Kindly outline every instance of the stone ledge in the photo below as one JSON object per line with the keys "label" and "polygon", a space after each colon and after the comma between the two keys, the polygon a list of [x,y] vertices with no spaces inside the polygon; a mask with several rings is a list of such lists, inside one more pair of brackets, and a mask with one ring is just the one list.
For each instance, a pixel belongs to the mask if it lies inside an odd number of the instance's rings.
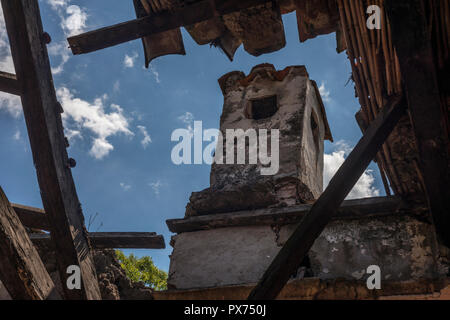
{"label": "stone ledge", "polygon": [[[290,281],[281,292],[278,298],[280,300],[332,300],[336,299],[357,300],[377,300],[375,299],[400,300],[423,299],[430,300],[450,300],[450,278],[446,278],[435,280],[397,281],[383,281],[381,290],[368,290],[364,281],[334,280],[321,280],[317,278],[306,278],[308,279],[294,280]],[[254,284],[249,285],[227,286],[201,289],[179,290],[155,291],[153,296],[157,300],[245,300],[253,288]]]}
{"label": "stone ledge", "polygon": [[[298,223],[310,209],[311,205],[306,204],[286,207],[241,211],[227,213],[213,214],[190,217],[182,219],[170,219],[166,221],[168,227],[171,232],[178,233],[229,227],[244,226],[267,225],[281,225]],[[348,219],[357,219],[405,214],[416,215],[420,215],[427,211],[426,204],[422,204],[418,201],[404,201],[400,197],[392,196],[390,197],[378,197],[350,200],[344,201],[333,220]]]}

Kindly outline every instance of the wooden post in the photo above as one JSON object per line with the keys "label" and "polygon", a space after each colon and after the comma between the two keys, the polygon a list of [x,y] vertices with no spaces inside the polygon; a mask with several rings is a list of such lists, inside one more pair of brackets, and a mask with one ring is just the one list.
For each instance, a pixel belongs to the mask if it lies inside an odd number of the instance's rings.
{"label": "wooden post", "polygon": [[336,213],[339,207],[392,131],[405,111],[405,104],[400,97],[393,97],[370,125],[366,132],[334,176],[325,190],[309,211],[275,258],[256,287],[252,291],[248,298],[249,300],[270,299],[275,299],[288,280],[297,270],[316,239],[322,232],[328,223]]}
{"label": "wooden post", "polygon": [[57,253],[59,274],[64,285],[68,277],[67,268],[73,264],[80,267],[83,288],[71,290],[64,286],[65,298],[70,299],[101,299],[99,288],[81,208],[77,195],[68,160],[59,105],[56,98],[47,50],[44,41],[42,24],[37,0],[1,0],[8,34],[17,77],[23,93],[21,99],[39,185],[44,208],[49,218],[49,222]]}
{"label": "wooden post", "polygon": [[31,241],[28,236],[27,232],[9,203],[9,201],[0,186],[0,279],[9,293],[12,299],[23,300],[31,300],[60,299],[59,293],[56,291],[55,286]]}
{"label": "wooden post", "polygon": [[441,105],[440,96],[434,57],[427,25],[425,11],[421,0],[386,0],[385,5],[391,26],[393,43],[398,57],[411,119],[418,149],[418,160],[419,168],[422,174],[428,203],[439,238],[445,245],[450,246],[450,183],[449,156],[448,152],[449,138],[445,123],[445,112],[440,108],[447,108],[447,106]]}

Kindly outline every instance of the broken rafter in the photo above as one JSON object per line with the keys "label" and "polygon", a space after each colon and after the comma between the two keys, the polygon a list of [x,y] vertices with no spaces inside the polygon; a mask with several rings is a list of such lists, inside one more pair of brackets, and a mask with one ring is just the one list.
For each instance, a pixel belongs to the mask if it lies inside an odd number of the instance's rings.
{"label": "broken rafter", "polygon": [[296,272],[316,239],[337,212],[339,207],[377,153],[402,116],[405,112],[405,104],[401,98],[397,96],[390,99],[388,103],[371,124],[359,142],[333,177],[326,189],[301,221],[299,225],[275,258],[256,287],[249,296],[249,300],[266,299],[275,299],[292,274]]}
{"label": "broken rafter", "polygon": [[60,299],[59,295],[55,288],[55,286],[37,252],[29,238],[26,231],[9,202],[0,186],[0,279],[13,299],[26,300]]}
{"label": "broken rafter", "polygon": [[[109,249],[113,248],[122,249],[164,249],[165,247],[164,239],[162,235],[158,235],[153,232],[92,232],[88,234],[94,249]],[[51,245],[51,234],[41,234],[35,233],[29,235],[34,244],[39,246],[41,244],[47,246]]]}
{"label": "broken rafter", "polygon": [[62,283],[66,283],[68,277],[67,268],[73,265],[79,266],[81,273],[82,284],[81,289],[70,290],[67,286],[63,286],[66,299],[101,299],[97,278],[80,204],[76,191],[68,159],[59,104],[56,97],[40,14],[38,1],[32,0],[1,0],[8,35],[17,76],[23,90],[21,99],[42,199],[45,210],[48,215],[50,227],[56,250],[59,273]]}
{"label": "broken rafter", "polygon": [[14,74],[9,73],[0,71],[0,91],[15,95],[21,95],[22,90],[21,90],[19,82]]}
{"label": "broken rafter", "polygon": [[419,157],[418,163],[423,181],[429,206],[438,235],[445,245],[450,246],[450,176],[448,147],[449,143],[448,134],[445,125],[446,118],[444,110],[447,106],[441,106],[440,96],[434,57],[426,21],[426,14],[421,0],[385,0],[385,6],[392,28],[393,41],[400,63],[400,67],[409,109],[410,118],[413,125]]}
{"label": "broken rafter", "polygon": [[190,5],[169,11],[165,11],[141,18],[92,31],[68,38],[69,45],[74,55],[87,53],[113,46],[154,34],[190,25],[211,19],[218,15],[223,15],[255,6],[263,4],[273,0],[203,0]]}

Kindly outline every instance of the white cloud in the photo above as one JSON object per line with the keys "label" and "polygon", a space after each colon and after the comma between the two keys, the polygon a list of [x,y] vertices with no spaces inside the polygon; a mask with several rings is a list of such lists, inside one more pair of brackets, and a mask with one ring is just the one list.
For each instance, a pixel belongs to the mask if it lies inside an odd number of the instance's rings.
{"label": "white cloud", "polygon": [[85,31],[87,18],[88,18],[87,12],[83,9],[76,5],[70,5],[65,9],[66,17],[62,17],[61,26],[68,37],[76,35],[81,33]]}
{"label": "white cloud", "polygon": [[[60,19],[60,25],[64,33],[64,37],[68,37],[79,34],[85,31],[88,16],[86,10],[79,7],[79,6],[70,4],[71,0],[47,0],[52,9],[56,12]],[[61,58],[58,67],[51,68],[54,75],[60,74],[63,70],[71,55],[70,50],[65,39],[60,42],[49,44],[48,49],[49,55]]]}
{"label": "white cloud", "polygon": [[18,129],[13,136],[13,139],[17,141],[21,139],[21,133]]}
{"label": "white cloud", "polygon": [[163,183],[159,180],[158,180],[155,182],[149,183],[149,185],[153,190],[154,194],[158,196],[160,193],[160,189],[163,185]]}
{"label": "white cloud", "polygon": [[60,8],[64,8],[67,7],[70,1],[71,0],[48,0],[47,2],[49,3],[53,10],[56,10]]}
{"label": "white cloud", "polygon": [[139,56],[138,53],[135,52],[134,51],[130,57],[128,54],[125,55],[123,63],[126,68],[133,68],[135,63],[135,61],[138,57]]}
{"label": "white cloud", "polygon": [[68,138],[69,142],[70,142],[76,138],[78,138],[82,139],[81,131],[79,130],[66,128],[65,131],[65,136]]}
{"label": "white cloud", "polygon": [[330,91],[326,89],[325,84],[326,83],[322,82],[320,88],[319,86],[319,91],[322,98],[323,102],[331,102]]}
{"label": "white cloud", "polygon": [[22,113],[22,109],[21,102],[20,98],[17,96],[8,94],[4,92],[0,92],[0,110],[4,110],[8,113],[15,118],[19,118]]}
{"label": "white cloud", "polygon": [[81,8],[77,5],[71,5],[71,0],[47,0],[48,3],[55,12],[57,13],[61,20],[60,25],[64,32],[66,37],[73,36],[81,33],[85,31],[88,15],[85,9]]}
{"label": "white cloud", "polygon": [[[0,5],[0,70],[11,73],[15,73],[14,66],[9,44],[2,7]],[[20,98],[17,96],[9,94],[4,92],[0,92],[0,110],[4,110],[11,115],[17,119],[22,113],[22,108]]]}
{"label": "white cloud", "polygon": [[129,191],[131,189],[131,185],[126,184],[122,182],[120,184],[121,188],[125,191]]}
{"label": "white cloud", "polygon": [[14,67],[9,44],[3,12],[1,5],[0,8],[0,70],[3,71],[7,72],[14,73]]}
{"label": "white cloud", "polygon": [[94,138],[92,147],[89,152],[90,155],[97,159],[101,159],[108,155],[114,148],[112,144],[105,139],[101,138]]}
{"label": "white cloud", "polygon": [[97,159],[101,159],[108,155],[115,147],[106,139],[112,136],[122,133],[126,135],[133,135],[129,128],[129,120],[124,116],[122,108],[114,103],[109,106],[110,112],[105,111],[105,96],[96,99],[91,103],[82,99],[74,97],[73,93],[65,87],[62,87],[57,90],[57,96],[62,105],[65,112],[62,114],[64,125],[72,138],[75,136],[82,137],[81,130],[85,129],[91,132],[93,140],[93,144],[89,153]]}
{"label": "white cloud", "polygon": [[[346,143],[342,141],[337,142],[336,150],[330,154],[324,154],[324,171],[323,178],[324,188],[327,186],[331,179],[339,168],[344,162],[346,157],[351,150],[351,149]],[[353,199],[371,197],[379,196],[380,192],[374,185],[375,179],[372,173],[372,170],[368,169],[363,174],[349,194],[346,199]]]}
{"label": "white cloud", "polygon": [[114,93],[118,93],[120,90],[120,80],[116,80],[113,85],[113,91]]}
{"label": "white cloud", "polygon": [[137,127],[143,136],[143,138],[141,141],[141,145],[142,145],[144,149],[146,149],[148,145],[152,142],[151,138],[148,133],[146,127],[141,125],[138,125]]}
{"label": "white cloud", "polygon": [[193,134],[193,126],[194,118],[193,114],[189,112],[184,112],[186,113],[178,117],[178,120],[184,123],[192,136]]}
{"label": "white cloud", "polygon": [[151,65],[150,63],[149,68],[152,73],[154,77],[156,82],[159,83],[161,83],[159,76],[159,72],[156,69],[152,63]]}
{"label": "white cloud", "polygon": [[54,75],[60,74],[63,70],[65,65],[68,61],[71,55],[70,50],[67,45],[65,41],[63,41],[59,43],[53,43],[48,46],[48,51],[49,55],[57,57],[59,56],[60,58],[60,62],[58,66],[56,67],[52,67],[51,70]]}

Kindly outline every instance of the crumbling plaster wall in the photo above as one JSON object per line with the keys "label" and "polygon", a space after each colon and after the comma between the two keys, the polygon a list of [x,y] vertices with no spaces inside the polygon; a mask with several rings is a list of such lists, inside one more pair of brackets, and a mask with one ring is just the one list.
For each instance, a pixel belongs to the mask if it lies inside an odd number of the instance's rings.
{"label": "crumbling plaster wall", "polygon": [[[407,216],[398,216],[394,217],[372,218],[357,220],[338,220],[330,223],[315,242],[308,255],[310,266],[304,265],[294,277],[300,278],[307,275],[324,279],[336,279],[363,280],[367,278],[366,270],[369,265],[378,265],[381,269],[382,280],[396,281],[418,279],[433,279],[448,274],[448,265],[444,266],[439,260],[432,226]],[[203,288],[256,283],[262,275],[297,225],[287,225],[279,227],[263,226],[233,227],[183,233],[174,236],[171,243],[173,247],[168,282],[169,288],[180,289]]]}

